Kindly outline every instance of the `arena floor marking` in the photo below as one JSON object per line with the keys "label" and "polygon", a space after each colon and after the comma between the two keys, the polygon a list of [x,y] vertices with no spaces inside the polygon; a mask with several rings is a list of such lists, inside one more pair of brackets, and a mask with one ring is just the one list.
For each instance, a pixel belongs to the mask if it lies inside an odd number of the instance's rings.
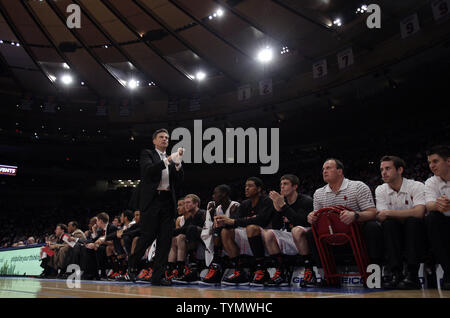
{"label": "arena floor marking", "polygon": [[[14,290],[4,289],[0,289],[0,298],[9,298],[4,295],[3,296],[2,292],[15,293],[25,294],[40,295],[51,297],[72,298],[79,298],[81,297],[70,296],[62,294],[57,294],[41,292],[33,292],[21,290]],[[10,296],[13,298],[17,298],[18,297]]]}
{"label": "arena floor marking", "polygon": [[344,289],[330,288],[315,288],[303,289],[296,287],[266,288],[257,288],[246,286],[216,286],[194,285],[174,285],[170,287],[156,286],[126,282],[92,281],[81,281],[81,288],[67,288],[66,280],[29,278],[25,277],[2,277],[0,281],[0,298],[12,297],[79,298],[204,298],[293,298],[450,298],[450,291],[444,291],[433,289],[407,291],[395,290],[372,290],[360,288],[348,288]]}
{"label": "arena floor marking", "polygon": [[[85,292],[90,293],[105,294],[124,296],[140,297],[149,298],[172,298],[174,297],[164,296],[155,296],[145,295],[130,293],[116,292],[104,291],[98,291],[88,290],[81,288],[73,288],[72,290],[78,293],[82,293]],[[72,289],[67,288],[47,287],[40,287],[43,289],[47,289],[56,290],[67,291]]]}

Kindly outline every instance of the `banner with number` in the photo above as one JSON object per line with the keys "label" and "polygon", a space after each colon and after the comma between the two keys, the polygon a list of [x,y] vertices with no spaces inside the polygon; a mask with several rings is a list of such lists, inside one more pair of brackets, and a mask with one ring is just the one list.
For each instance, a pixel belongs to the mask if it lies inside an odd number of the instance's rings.
{"label": "banner with number", "polygon": [[45,103],[44,104],[43,111],[47,113],[55,113],[56,111],[56,105],[54,101],[54,97],[52,96],[51,96],[47,99],[49,100]]}
{"label": "banner with number", "polygon": [[178,112],[178,109],[179,101],[178,97],[169,97],[168,104],[168,113],[174,113]]}
{"label": "banner with number", "polygon": [[401,34],[402,38],[404,39],[418,32],[420,29],[419,21],[417,13],[414,14],[404,19],[400,22]]}
{"label": "banner with number", "polygon": [[273,90],[272,89],[272,79],[266,79],[259,82],[259,89],[260,95],[268,95],[272,94]]}
{"label": "banner with number", "polygon": [[200,99],[198,95],[195,95],[190,99],[189,104],[189,111],[191,111],[191,112],[200,110]]}
{"label": "banner with number", "polygon": [[33,98],[32,100],[31,96],[24,96],[26,97],[21,100],[19,105],[20,109],[29,111],[34,103]]}
{"label": "banner with number", "polygon": [[122,101],[119,107],[119,115],[122,116],[129,116],[131,115],[131,111],[129,103],[129,100],[122,100]]}
{"label": "banner with number", "polygon": [[431,3],[434,19],[437,21],[444,20],[450,17],[449,11],[450,5],[450,0],[435,0]]}
{"label": "banner with number", "polygon": [[107,116],[107,112],[106,101],[101,99],[97,105],[96,116]]}
{"label": "banner with number", "polygon": [[238,100],[241,101],[249,100],[251,97],[251,88],[250,84],[248,84],[246,85],[240,86],[238,89]]}
{"label": "banner with number", "polygon": [[314,64],[313,65],[313,78],[319,78],[323,77],[327,75],[327,63],[326,59],[322,59],[324,60],[319,61]]}
{"label": "banner with number", "polygon": [[349,48],[337,54],[339,69],[344,69],[348,67],[349,66],[354,64],[354,57],[353,53],[352,48]]}

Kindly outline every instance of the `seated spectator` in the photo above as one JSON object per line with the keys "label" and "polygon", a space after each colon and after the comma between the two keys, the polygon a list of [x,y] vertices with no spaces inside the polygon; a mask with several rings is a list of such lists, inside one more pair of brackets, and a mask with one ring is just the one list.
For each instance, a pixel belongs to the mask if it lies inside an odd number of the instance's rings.
{"label": "seated spectator", "polygon": [[31,245],[36,244],[35,238],[32,236],[31,236],[27,239],[26,244],[27,245]]}
{"label": "seated spectator", "polygon": [[109,251],[108,254],[106,248],[108,244],[113,244],[112,240],[116,237],[116,233],[117,229],[112,223],[109,223],[109,215],[104,212],[97,214],[97,227],[99,230],[97,233],[97,237],[92,240],[94,241],[85,245],[87,249],[94,251],[94,256],[95,254],[97,269],[101,270],[100,279],[107,279],[106,269],[113,269],[111,255]]}
{"label": "seated spectator", "polygon": [[[107,254],[112,255],[113,266],[113,270],[107,278],[111,279],[123,280],[127,269],[127,263],[126,259],[127,255],[126,249],[131,247],[131,241],[129,238],[128,234],[132,228],[136,223],[133,219],[133,214],[130,210],[126,210],[121,213],[120,222],[122,225],[121,229],[117,230],[116,235],[113,239],[113,246],[107,246]],[[124,235],[125,235],[127,246],[125,246]]]}
{"label": "seated spectator", "polygon": [[97,235],[97,217],[92,217],[89,222],[88,229],[85,233],[84,233],[87,240],[95,238]]}
{"label": "seated spectator", "polygon": [[[173,278],[174,282],[182,284],[197,282],[199,279],[199,273],[200,265],[196,253],[199,244],[203,244],[200,235],[205,222],[206,212],[205,210],[199,208],[200,204],[200,198],[194,194],[187,194],[184,199],[185,214],[184,215],[184,224],[174,231],[174,235],[177,239],[178,255],[178,263],[184,267],[178,268],[178,275]],[[186,259],[186,255],[188,258],[188,263],[185,267]]]}
{"label": "seated spectator", "polygon": [[118,229],[122,228],[121,227],[122,222],[121,221],[119,216],[115,216],[113,219],[112,224]]}
{"label": "seated spectator", "polygon": [[[63,278],[63,279],[67,278],[67,265],[75,263],[74,258],[74,248],[67,244],[59,249],[57,264],[59,269],[60,269],[60,273],[58,274],[57,278]],[[75,221],[70,221],[68,224],[68,233],[70,236],[68,239],[69,242],[76,242],[77,245],[86,241],[86,237],[84,233],[78,228],[78,223]]]}
{"label": "seated spectator", "polygon": [[47,242],[47,247],[55,253],[51,256],[48,255],[42,259],[41,267],[45,270],[41,273],[40,277],[45,278],[52,278],[56,277],[58,268],[58,263],[57,265],[58,257],[58,253],[60,248],[64,246],[63,236],[67,231],[67,226],[61,223],[56,226],[55,231],[55,238],[50,237],[50,238]]}

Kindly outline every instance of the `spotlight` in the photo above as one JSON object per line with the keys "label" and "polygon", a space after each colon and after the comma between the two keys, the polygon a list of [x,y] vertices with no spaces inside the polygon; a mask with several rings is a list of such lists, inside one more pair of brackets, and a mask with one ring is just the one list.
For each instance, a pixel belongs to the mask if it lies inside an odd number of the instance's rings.
{"label": "spotlight", "polygon": [[364,4],[365,5],[363,5],[359,8],[357,8],[356,13],[361,13],[361,14],[367,11],[368,7],[368,6]]}
{"label": "spotlight", "polygon": [[127,84],[128,87],[132,90],[136,89],[139,85],[139,81],[137,81],[133,79],[131,79]]}
{"label": "spotlight", "polygon": [[73,81],[73,79],[71,75],[66,74],[62,76],[61,81],[66,85],[70,85]]}
{"label": "spotlight", "polygon": [[197,71],[195,78],[199,81],[201,81],[205,79],[206,75],[204,72],[200,71],[198,73]]}
{"label": "spotlight", "polygon": [[217,15],[217,16],[221,17],[223,14],[224,13],[222,9],[219,9],[216,11]]}
{"label": "spotlight", "polygon": [[259,52],[257,57],[259,61],[263,63],[267,63],[271,61],[273,57],[273,53],[271,48],[267,47],[266,47]]}
{"label": "spotlight", "polygon": [[339,27],[342,25],[341,19],[339,17],[337,20],[336,18],[333,22],[333,24]]}

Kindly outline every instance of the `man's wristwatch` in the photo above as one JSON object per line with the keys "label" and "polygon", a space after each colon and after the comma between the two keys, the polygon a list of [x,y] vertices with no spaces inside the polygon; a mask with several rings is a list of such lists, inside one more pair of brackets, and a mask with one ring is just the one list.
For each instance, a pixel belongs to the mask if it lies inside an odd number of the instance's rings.
{"label": "man's wristwatch", "polygon": [[358,220],[360,217],[359,213],[357,212],[353,212],[355,213],[355,217],[354,221],[358,221]]}

